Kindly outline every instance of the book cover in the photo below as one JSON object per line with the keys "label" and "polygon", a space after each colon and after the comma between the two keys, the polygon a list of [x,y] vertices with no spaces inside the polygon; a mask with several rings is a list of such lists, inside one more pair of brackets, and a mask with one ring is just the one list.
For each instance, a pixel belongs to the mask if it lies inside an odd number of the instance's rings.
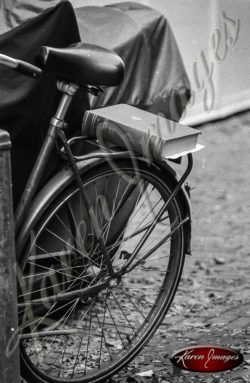
{"label": "book cover", "polygon": [[92,137],[96,137],[106,142],[111,142],[126,149],[131,150],[144,155],[150,155],[156,159],[162,159],[169,156],[176,155],[185,151],[194,150],[197,144],[197,140],[200,132],[197,130],[165,118],[125,104],[116,105],[86,112],[83,121],[82,130],[83,134]]}

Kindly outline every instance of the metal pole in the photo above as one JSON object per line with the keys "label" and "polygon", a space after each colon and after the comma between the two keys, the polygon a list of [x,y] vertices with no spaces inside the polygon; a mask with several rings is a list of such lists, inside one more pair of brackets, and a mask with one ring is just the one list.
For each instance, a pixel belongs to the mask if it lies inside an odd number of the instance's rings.
{"label": "metal pole", "polygon": [[19,351],[18,342],[17,296],[16,295],[16,280],[14,268],[15,262],[14,229],[12,195],[11,182],[10,159],[10,142],[8,133],[0,129],[0,383],[20,383]]}

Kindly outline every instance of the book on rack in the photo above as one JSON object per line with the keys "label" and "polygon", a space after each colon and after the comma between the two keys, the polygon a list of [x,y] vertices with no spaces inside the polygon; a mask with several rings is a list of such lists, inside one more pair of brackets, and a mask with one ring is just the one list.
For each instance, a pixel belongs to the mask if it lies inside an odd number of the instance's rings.
{"label": "book on rack", "polygon": [[197,130],[143,110],[124,104],[115,105],[94,110],[86,111],[83,120],[82,129],[82,133],[90,137],[96,137],[100,145],[105,145],[111,143],[123,148],[145,156],[151,156],[156,159],[160,160],[183,153],[191,152],[196,150],[198,137],[201,132]]}

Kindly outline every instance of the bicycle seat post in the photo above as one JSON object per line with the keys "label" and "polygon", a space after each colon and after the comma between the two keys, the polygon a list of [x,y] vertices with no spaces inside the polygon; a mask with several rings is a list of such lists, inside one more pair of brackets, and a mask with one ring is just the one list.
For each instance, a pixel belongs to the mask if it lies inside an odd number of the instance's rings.
{"label": "bicycle seat post", "polygon": [[58,80],[57,83],[57,89],[63,93],[61,100],[55,115],[51,120],[51,125],[54,125],[55,120],[64,121],[65,116],[72,100],[72,97],[75,95],[79,88],[79,86],[73,83],[66,83],[66,82],[62,80]]}

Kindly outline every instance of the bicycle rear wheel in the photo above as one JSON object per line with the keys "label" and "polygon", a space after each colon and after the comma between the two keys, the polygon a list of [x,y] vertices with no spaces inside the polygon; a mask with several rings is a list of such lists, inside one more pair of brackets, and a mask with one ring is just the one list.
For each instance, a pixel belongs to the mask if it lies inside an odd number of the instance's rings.
{"label": "bicycle rear wheel", "polygon": [[[181,275],[184,259],[184,218],[178,198],[174,198],[166,208],[166,202],[171,194],[173,187],[169,180],[159,170],[140,163],[136,169],[130,161],[116,161],[115,169],[106,164],[89,172],[82,181],[91,206],[93,209],[115,272],[115,277],[109,278],[106,265],[80,192],[75,182],[66,189],[43,214],[41,219],[31,233],[30,238],[21,255],[18,273],[20,346],[22,373],[25,379],[33,383],[58,382],[94,382],[103,381],[121,369],[137,354],[153,335],[163,319],[172,301]],[[150,227],[152,232],[133,259],[133,253]]]}

